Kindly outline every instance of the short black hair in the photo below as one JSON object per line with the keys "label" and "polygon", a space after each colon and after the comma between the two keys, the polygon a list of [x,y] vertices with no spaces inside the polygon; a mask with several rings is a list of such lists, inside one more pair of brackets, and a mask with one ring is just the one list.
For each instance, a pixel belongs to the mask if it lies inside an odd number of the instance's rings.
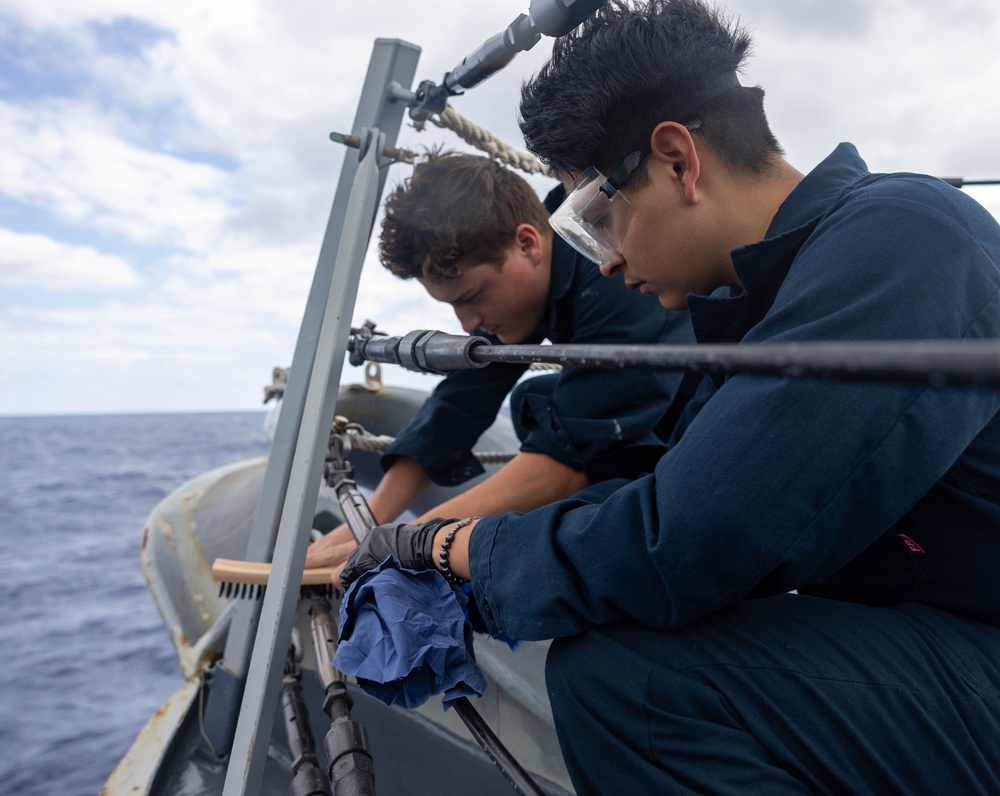
{"label": "short black hair", "polygon": [[415,167],[411,176],[393,190],[386,200],[378,253],[382,264],[400,278],[424,278],[436,283],[459,277],[467,260],[501,266],[504,262],[518,226],[524,223],[531,224],[544,235],[548,234],[548,212],[535,192],[524,179],[492,158],[439,149],[430,151]]}
{"label": "short black hair", "polygon": [[[557,171],[573,174],[593,165],[608,176],[636,148],[646,142],[657,124],[666,120],[694,124],[692,132],[707,142],[733,172],[766,174],[782,151],[767,122],[763,107],[763,90],[758,87],[740,87],[724,93],[679,120],[669,118],[670,111],[689,103],[723,75],[738,72],[751,53],[752,36],[736,18],[699,0],[648,0],[636,3],[612,0],[573,32],[555,41],[550,60],[522,87],[519,123],[528,149]],[[644,163],[631,178],[640,185],[647,179]]]}

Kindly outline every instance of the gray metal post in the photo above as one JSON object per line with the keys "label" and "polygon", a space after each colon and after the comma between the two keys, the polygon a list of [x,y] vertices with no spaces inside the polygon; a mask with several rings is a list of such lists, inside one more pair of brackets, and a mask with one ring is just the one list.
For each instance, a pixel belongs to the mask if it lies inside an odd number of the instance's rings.
{"label": "gray metal post", "polygon": [[[263,485],[253,522],[246,557],[247,561],[270,561],[273,554],[279,521],[290,474],[292,458],[299,432],[322,319],[359,157],[355,150],[346,150],[335,196],[299,333]],[[395,144],[405,111],[404,105],[389,101],[390,86],[395,83],[405,87],[412,84],[420,52],[417,46],[396,39],[376,39],[351,133],[360,137],[365,129],[378,128],[385,136],[387,146]],[[247,676],[261,602],[254,600],[239,600],[224,651],[223,667],[239,678]],[[379,174],[378,191],[380,196],[387,175]],[[363,221],[369,230],[373,218]]]}
{"label": "gray metal post", "polygon": [[374,139],[357,170],[337,258],[337,264],[331,282],[306,399],[266,591],[225,784],[223,796],[259,792],[277,705],[285,653],[290,640],[311,524],[336,403],[339,381],[362,264],[379,198],[379,160],[383,138],[376,129]]}
{"label": "gray metal post", "polygon": [[[247,677],[224,794],[258,792],[275,712],[280,671],[273,662],[282,660],[288,643],[312,515],[314,511],[327,440],[339,385],[339,378],[363,260],[386,175],[377,167],[382,145],[394,145],[406,107],[391,100],[390,86],[411,85],[420,51],[418,47],[398,40],[378,39],[374,47],[352,132],[362,138],[366,129],[375,132],[376,141],[359,164],[360,155],[347,151],[303,320],[248,549],[247,560],[273,560],[272,589],[276,594],[262,603],[244,600],[233,620],[226,648],[224,668],[238,678]],[[286,593],[293,597],[284,606]]]}

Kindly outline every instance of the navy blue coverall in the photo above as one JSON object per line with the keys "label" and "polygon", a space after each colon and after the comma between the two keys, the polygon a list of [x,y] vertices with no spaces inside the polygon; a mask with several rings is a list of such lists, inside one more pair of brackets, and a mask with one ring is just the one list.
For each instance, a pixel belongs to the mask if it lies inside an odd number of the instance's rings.
{"label": "navy blue coverall", "polygon": [[[862,794],[1000,793],[1000,390],[816,381],[738,375],[723,381],[651,474],[625,485],[600,504],[572,498],[523,515],[509,512],[480,520],[469,541],[474,597],[491,632],[521,639],[554,638],[546,673],[564,755],[579,793]],[[990,214],[958,190],[927,176],[870,174],[852,145],[843,144],[800,183],[779,209],[764,240],[731,252],[743,291],[687,298],[699,342],[999,338],[1000,228]]]}
{"label": "navy blue coverall", "polygon": [[[524,452],[541,453],[586,475],[591,484],[617,477],[633,477],[652,470],[689,393],[696,384],[677,373],[647,370],[602,370],[568,367],[558,373],[533,377],[514,387],[528,366],[495,363],[486,368],[456,371],[444,378],[386,452],[381,462],[387,470],[396,456],[405,455],[418,461],[434,483],[456,485],[484,471],[471,452],[480,435],[493,423],[506,396],[511,392],[511,415]],[[557,344],[572,343],[694,343],[694,337],[688,312],[665,312],[654,297],[627,290],[620,280],[605,280],[592,262],[578,254],[557,236],[553,236],[550,303],[541,325],[525,343],[539,343],[547,339]],[[559,186],[549,194],[545,204],[552,211],[566,193]]]}

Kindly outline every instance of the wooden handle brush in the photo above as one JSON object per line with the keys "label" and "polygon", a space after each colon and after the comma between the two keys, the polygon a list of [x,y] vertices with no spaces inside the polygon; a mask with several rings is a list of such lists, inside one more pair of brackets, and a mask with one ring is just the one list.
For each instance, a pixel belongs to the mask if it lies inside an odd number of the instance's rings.
{"label": "wooden handle brush", "polygon": [[[252,562],[220,558],[216,558],[212,565],[212,579],[220,583],[219,596],[249,598],[259,598],[263,595],[271,569],[271,563]],[[303,573],[300,595],[306,597],[318,592],[330,597],[335,588],[332,579],[335,567],[306,568]]]}

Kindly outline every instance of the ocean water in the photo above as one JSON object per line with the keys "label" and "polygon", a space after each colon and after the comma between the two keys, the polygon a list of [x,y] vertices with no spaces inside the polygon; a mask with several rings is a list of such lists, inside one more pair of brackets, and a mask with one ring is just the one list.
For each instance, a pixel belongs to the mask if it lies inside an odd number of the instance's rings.
{"label": "ocean water", "polygon": [[22,796],[94,796],[144,724],[182,683],[174,652],[142,577],[139,553],[143,524],[152,507],[187,479],[214,467],[267,453],[263,411],[246,413],[0,418],[0,718],[0,793]]}

